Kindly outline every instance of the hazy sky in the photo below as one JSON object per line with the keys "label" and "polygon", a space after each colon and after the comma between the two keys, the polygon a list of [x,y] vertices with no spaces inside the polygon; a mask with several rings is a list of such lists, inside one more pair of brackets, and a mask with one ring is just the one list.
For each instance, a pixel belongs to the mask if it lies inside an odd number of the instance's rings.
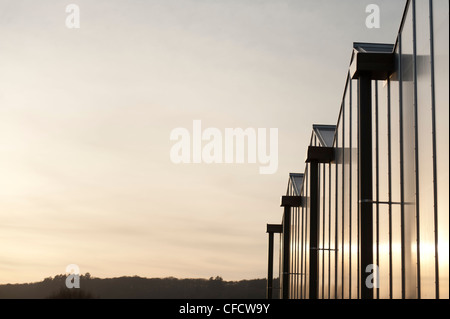
{"label": "hazy sky", "polygon": [[[285,194],[289,172],[303,172],[305,155],[313,124],[336,124],[353,42],[395,42],[405,1],[317,0],[95,0],[62,1],[52,0],[0,0],[0,283],[29,282],[64,273],[67,264],[78,264],[82,273],[88,272],[97,277],[136,275],[148,277],[201,277],[222,276],[226,281],[266,277],[267,259],[266,224],[281,222],[280,196]],[[227,128],[279,128],[279,170],[274,175],[259,175],[258,164],[172,164],[169,152],[174,142],[169,139],[171,130],[180,126],[192,131],[193,120],[201,120],[204,127]],[[381,10],[381,29],[368,29],[365,24],[367,4],[378,4]],[[67,29],[65,8],[70,2],[80,6],[80,29]]]}

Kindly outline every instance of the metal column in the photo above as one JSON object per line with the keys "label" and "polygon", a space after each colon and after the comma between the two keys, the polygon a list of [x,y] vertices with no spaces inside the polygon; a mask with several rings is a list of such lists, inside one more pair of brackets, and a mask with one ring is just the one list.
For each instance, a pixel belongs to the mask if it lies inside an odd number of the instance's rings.
{"label": "metal column", "polygon": [[310,299],[318,299],[319,266],[319,257],[318,253],[319,245],[319,218],[319,188],[318,163],[314,161],[310,163],[310,252],[309,271],[310,275],[309,286],[309,295]]}
{"label": "metal column", "polygon": [[359,79],[359,110],[360,114],[359,119],[359,166],[360,172],[359,176],[360,194],[360,198],[359,202],[360,208],[360,246],[361,266],[360,271],[361,293],[362,299],[373,299],[373,287],[366,282],[367,277],[371,274],[366,272],[368,265],[373,265],[373,196],[372,147],[372,85],[370,76],[366,75],[361,75]]}
{"label": "metal column", "polygon": [[290,227],[291,221],[290,217],[291,207],[289,206],[284,206],[283,225],[283,262],[282,267],[283,265],[282,272],[282,299],[289,299],[289,285],[290,263]]}
{"label": "metal column", "polygon": [[274,242],[274,233],[281,233],[282,231],[282,225],[272,225],[268,224],[267,227],[267,233],[269,234],[268,253],[268,267],[267,288],[267,299],[272,299],[273,297],[273,264]]}
{"label": "metal column", "polygon": [[358,84],[358,97],[359,95],[358,108],[359,113],[358,122],[358,159],[359,181],[359,211],[360,223],[359,227],[360,235],[360,269],[361,299],[373,299],[374,286],[369,276],[378,276],[377,269],[373,259],[373,203],[372,133],[372,80],[387,80],[395,68],[394,45],[390,44],[358,43],[354,43],[353,48],[352,61],[349,69],[352,79],[359,79]]}
{"label": "metal column", "polygon": [[267,299],[272,299],[273,281],[273,240],[274,236],[272,232],[269,233],[268,255],[268,267],[267,288]]}

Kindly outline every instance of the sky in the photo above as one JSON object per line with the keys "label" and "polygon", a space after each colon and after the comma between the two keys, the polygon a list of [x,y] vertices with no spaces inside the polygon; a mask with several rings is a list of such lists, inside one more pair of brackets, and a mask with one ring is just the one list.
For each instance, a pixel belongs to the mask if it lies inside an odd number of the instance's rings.
{"label": "sky", "polygon": [[[265,278],[267,270],[267,244],[266,223],[281,223],[280,196],[285,195],[289,172],[303,173],[305,156],[313,124],[336,124],[353,42],[395,42],[406,0],[340,0],[151,0],[109,1],[0,0],[0,284],[33,282],[65,272],[67,264],[77,264],[82,272],[100,278],[125,276],[199,278],[220,276],[227,280]],[[278,170],[273,174],[259,174],[259,163],[205,164],[174,164],[169,154],[175,142],[169,139],[172,129],[184,128],[193,133],[194,120],[200,120],[203,128],[216,128],[223,133],[226,128],[278,128]],[[380,7],[380,28],[366,28],[366,6],[374,3]],[[68,28],[66,6],[72,3],[78,5],[80,12],[80,28]]]}

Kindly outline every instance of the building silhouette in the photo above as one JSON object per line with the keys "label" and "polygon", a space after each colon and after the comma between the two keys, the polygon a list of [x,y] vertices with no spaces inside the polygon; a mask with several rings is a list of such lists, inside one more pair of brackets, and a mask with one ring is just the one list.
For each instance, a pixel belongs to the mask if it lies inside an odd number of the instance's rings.
{"label": "building silhouette", "polygon": [[268,298],[279,291],[272,291],[273,261],[273,233],[280,233],[280,299],[430,299],[449,298],[449,44],[449,2],[438,0],[408,0],[406,5],[396,42],[392,44],[354,43],[339,114],[336,125],[314,125],[303,174],[290,174],[286,195],[282,197],[283,216],[280,225],[268,225],[269,241],[269,259]]}

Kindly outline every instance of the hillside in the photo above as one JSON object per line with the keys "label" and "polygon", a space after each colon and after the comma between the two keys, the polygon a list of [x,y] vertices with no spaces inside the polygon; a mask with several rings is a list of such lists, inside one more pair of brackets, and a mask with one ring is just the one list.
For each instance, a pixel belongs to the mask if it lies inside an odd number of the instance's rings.
{"label": "hillside", "polygon": [[[266,279],[259,279],[236,281],[225,281],[220,277],[205,279],[179,279],[171,277],[167,278],[156,278],[128,277],[108,278],[104,279],[92,277],[88,273],[80,276],[80,289],[69,289],[65,287],[65,274],[47,278],[40,282],[23,284],[12,284],[0,285],[0,299],[33,299],[56,298],[89,298],[112,299],[225,299],[265,299]],[[277,286],[278,281],[273,282]]]}

